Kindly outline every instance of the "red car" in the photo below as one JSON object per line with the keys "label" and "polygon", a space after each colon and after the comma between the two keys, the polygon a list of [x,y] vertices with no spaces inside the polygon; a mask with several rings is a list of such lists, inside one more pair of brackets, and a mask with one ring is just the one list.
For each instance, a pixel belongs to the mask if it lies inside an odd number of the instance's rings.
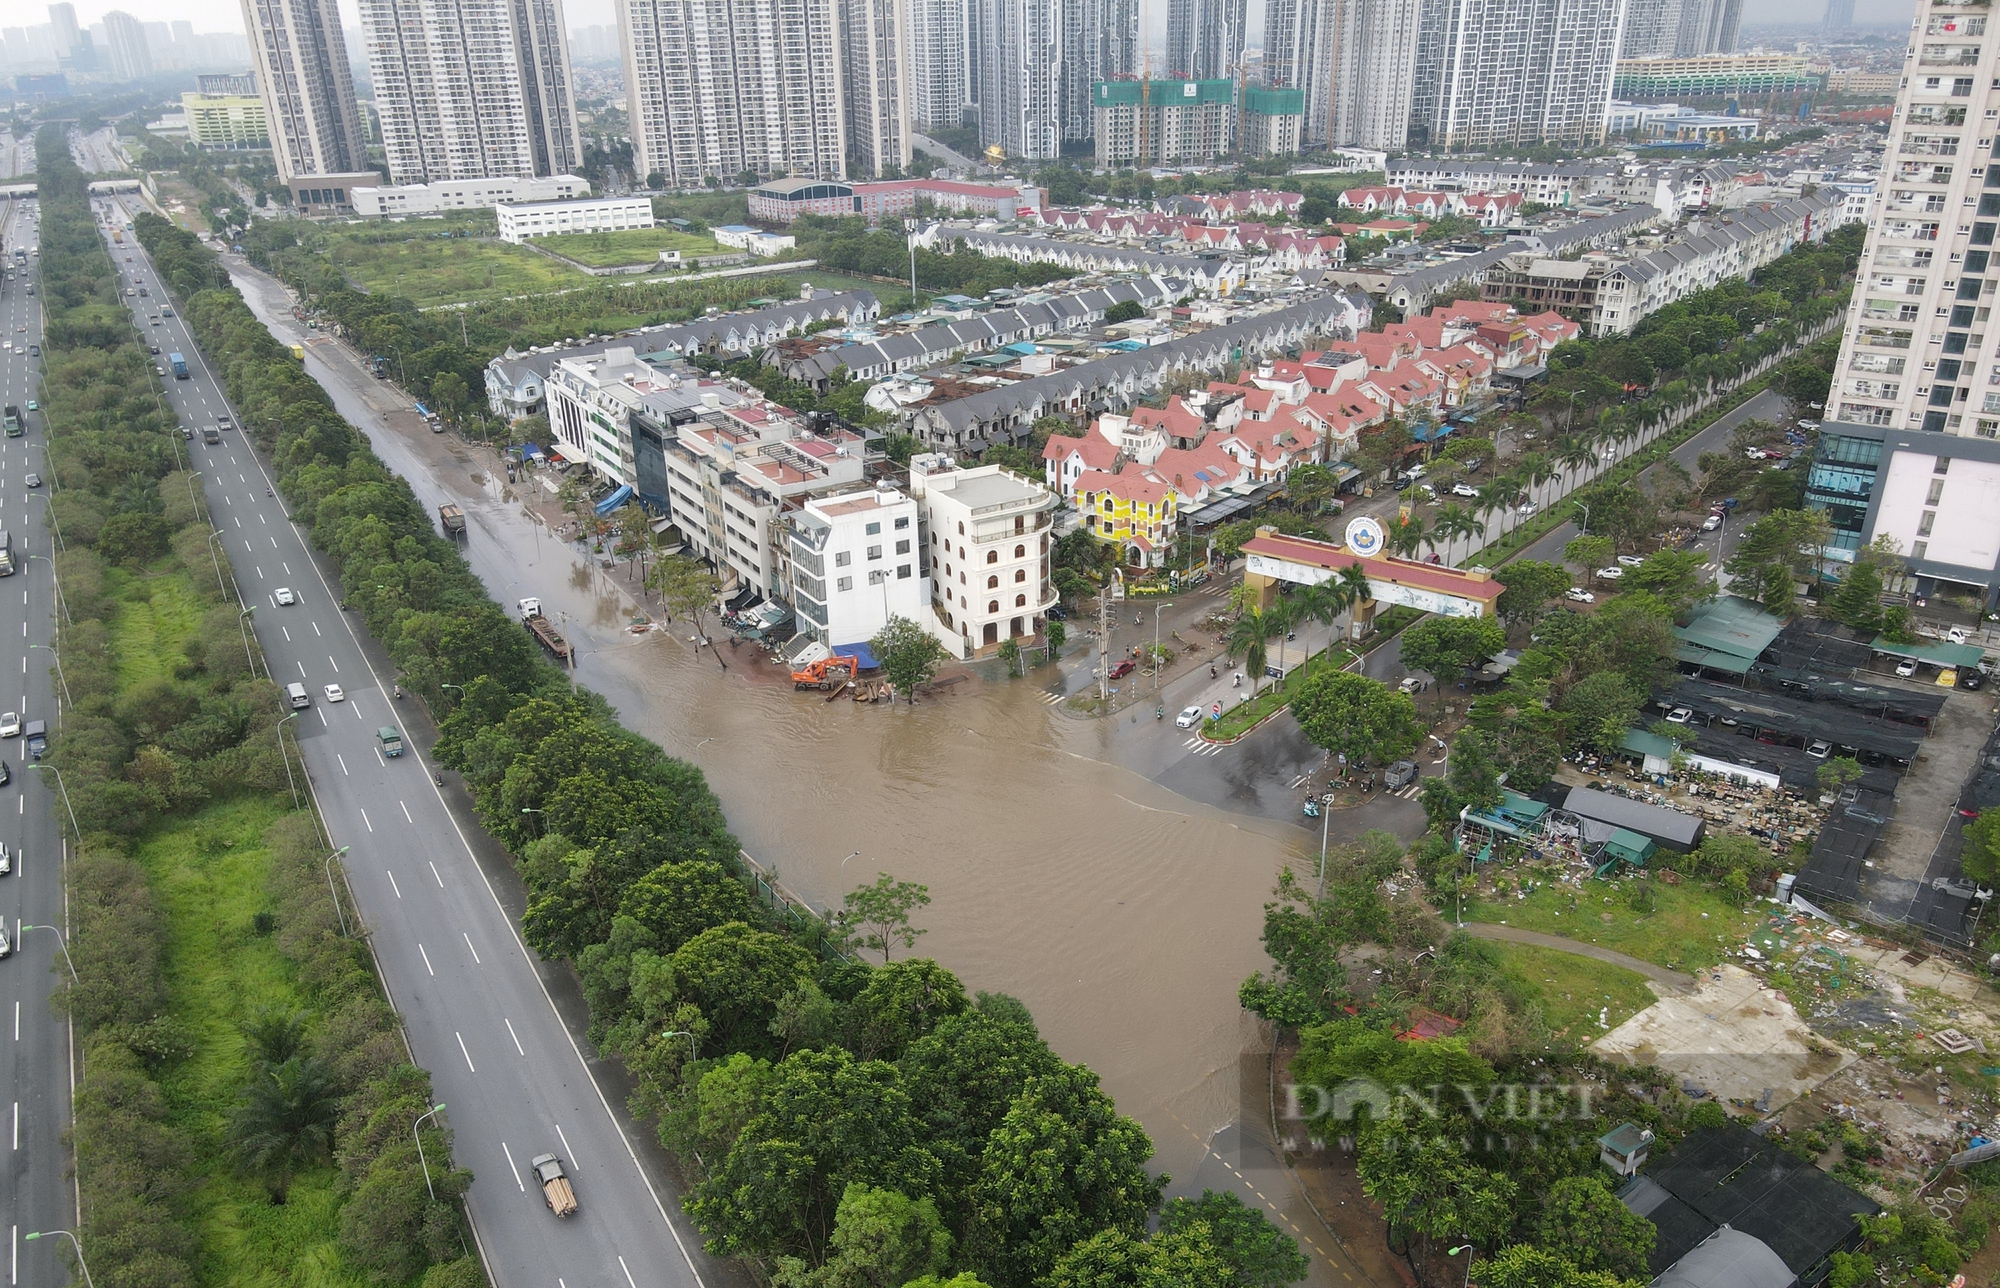
{"label": "red car", "polygon": [[1136,670],[1136,663],[1130,659],[1125,659],[1114,665],[1110,672],[1110,678],[1114,680],[1123,678]]}

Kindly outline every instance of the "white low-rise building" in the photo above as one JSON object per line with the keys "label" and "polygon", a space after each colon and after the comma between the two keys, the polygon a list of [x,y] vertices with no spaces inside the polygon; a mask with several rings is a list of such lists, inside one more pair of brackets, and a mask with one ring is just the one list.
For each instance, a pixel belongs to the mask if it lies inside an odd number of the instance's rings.
{"label": "white low-rise building", "polygon": [[494,205],[500,241],[516,244],[540,237],[568,234],[648,229],[655,226],[651,197],[640,196],[528,202],[503,201]]}
{"label": "white low-rise building", "polygon": [[636,477],[630,419],[648,393],[679,388],[679,380],[638,359],[633,347],[615,347],[591,355],[559,359],[550,370],[545,385],[551,431],[564,458],[590,467],[620,485],[633,485]]}
{"label": "white low-rise building", "polygon": [[711,235],[718,244],[746,251],[754,255],[770,257],[796,247],[796,237],[792,235],[773,233],[748,225],[723,225],[710,229]]}
{"label": "white low-rise building", "polygon": [[567,174],[544,177],[502,177],[444,180],[423,184],[391,186],[362,186],[351,188],[349,195],[355,215],[378,217],[434,214],[491,207],[497,203],[565,200],[590,197],[591,187],[586,179]]}
{"label": "white low-rise building", "polygon": [[1006,640],[1027,640],[1040,633],[1045,613],[1057,600],[1050,570],[1053,518],[1059,500],[1053,491],[993,465],[959,469],[948,456],[921,454],[911,460],[911,494],[922,507],[924,552],[932,581],[930,628],[960,660],[990,653]]}
{"label": "white low-rise building", "polygon": [[792,598],[798,630],[837,650],[876,638],[892,615],[922,623],[928,616],[929,584],[923,570],[918,502],[885,481],[873,488],[812,499],[785,515],[790,539]]}

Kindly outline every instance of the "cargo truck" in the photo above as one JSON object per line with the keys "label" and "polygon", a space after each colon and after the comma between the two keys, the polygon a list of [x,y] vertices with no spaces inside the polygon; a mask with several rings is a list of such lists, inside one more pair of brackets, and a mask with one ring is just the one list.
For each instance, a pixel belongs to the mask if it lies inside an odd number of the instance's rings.
{"label": "cargo truck", "polygon": [[568,664],[572,659],[572,649],[555,625],[542,614],[538,598],[531,597],[518,600],[517,607],[524,625],[551,654],[561,662]]}
{"label": "cargo truck", "polygon": [[189,369],[184,355],[178,352],[169,353],[169,363],[176,379],[190,379]]}
{"label": "cargo truck", "polygon": [[14,437],[21,436],[23,432],[23,422],[20,408],[13,404],[6,404],[4,411],[4,429],[6,437]]}
{"label": "cargo truck", "polygon": [[385,757],[398,757],[402,754],[403,746],[400,731],[392,726],[383,726],[378,728],[377,735]]}
{"label": "cargo truck", "polygon": [[572,1186],[564,1171],[561,1161],[553,1154],[546,1154],[532,1158],[531,1165],[542,1187],[546,1204],[558,1218],[566,1218],[577,1211],[578,1205]]}
{"label": "cargo truck", "polygon": [[439,507],[441,523],[444,531],[448,537],[462,536],[466,530],[466,521],[461,508],[452,504],[444,504]]}
{"label": "cargo truck", "polygon": [[292,355],[296,361],[303,362],[305,357],[305,350],[303,345],[299,344],[292,344],[290,350]]}

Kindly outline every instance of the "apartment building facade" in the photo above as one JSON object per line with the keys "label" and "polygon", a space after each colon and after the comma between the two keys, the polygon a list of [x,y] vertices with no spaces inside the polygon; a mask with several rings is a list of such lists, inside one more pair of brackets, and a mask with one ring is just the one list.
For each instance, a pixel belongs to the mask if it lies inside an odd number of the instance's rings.
{"label": "apartment building facade", "polygon": [[256,96],[185,93],[180,98],[187,119],[189,139],[199,147],[208,150],[230,150],[259,149],[270,146],[270,135],[265,105],[262,98]]}
{"label": "apartment building facade", "polygon": [[1411,142],[1446,148],[1494,148],[1536,141],[1582,145],[1601,144],[1626,12],[1625,0],[1423,0],[1411,94]]}
{"label": "apartment building facade", "polygon": [[1247,0],[1169,0],[1166,54],[1168,77],[1190,80],[1232,79],[1243,59],[1248,11]]}
{"label": "apartment building facade", "polygon": [[1236,83],[1226,79],[1197,81],[1116,81],[1096,83],[1092,90],[1097,163],[1101,166],[1138,166],[1206,162],[1235,151],[1237,126]]}
{"label": "apartment building facade", "polygon": [[360,125],[348,55],[336,0],[242,0],[257,90],[263,101],[274,161],[280,181],[288,185],[301,176],[354,176],[367,166],[366,137]]}
{"label": "apartment building facade", "polygon": [[919,504],[913,497],[884,481],[871,488],[810,499],[784,516],[789,542],[790,598],[799,631],[836,650],[875,639],[892,616],[920,623],[930,617],[930,586],[924,571]]}
{"label": "apartment building facade", "polygon": [[972,60],[978,79],[979,124],[981,145],[1000,147],[1010,156],[1033,160],[1058,159],[1064,139],[1064,88],[1069,71],[1065,56],[1074,46],[1073,34],[1066,21],[1068,7],[1064,0],[967,0],[979,41]]}
{"label": "apartment building facade", "polygon": [[843,72],[849,173],[870,178],[903,171],[912,158],[909,0],[843,0],[841,49],[846,65]]}
{"label": "apartment building facade", "polygon": [[660,175],[668,187],[695,187],[710,179],[735,181],[743,173],[834,179],[847,177],[845,62],[841,54],[840,6],[833,0],[617,0],[635,169],[643,176]]}
{"label": "apartment building facade", "polygon": [[913,128],[923,130],[959,128],[962,124],[971,101],[968,80],[967,14],[968,0],[909,0],[910,115]]}
{"label": "apartment building facade", "polygon": [[622,231],[653,228],[655,224],[651,197],[609,197],[533,202],[501,202],[493,204],[499,241],[518,244],[537,238],[575,233]]}

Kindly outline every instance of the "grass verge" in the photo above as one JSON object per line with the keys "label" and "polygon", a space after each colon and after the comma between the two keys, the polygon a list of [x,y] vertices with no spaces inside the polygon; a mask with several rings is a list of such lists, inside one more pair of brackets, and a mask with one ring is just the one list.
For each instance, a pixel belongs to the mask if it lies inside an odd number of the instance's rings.
{"label": "grass verge", "polygon": [[1657,1000],[1644,977],[1633,971],[1555,949],[1500,941],[1488,941],[1503,967],[1529,1000],[1539,1003],[1550,1028],[1560,1035],[1569,1035],[1584,1043],[1616,1026]]}
{"label": "grass verge", "polygon": [[[1626,896],[1627,882],[1590,882],[1580,889],[1566,885],[1545,885],[1525,896],[1482,894],[1465,898],[1463,912],[1465,920],[1499,923],[1597,945],[1672,969],[1695,970],[1719,963],[1727,949],[1741,944],[1763,921],[1722,896],[1691,881],[1673,885],[1652,881],[1657,906],[1643,915],[1632,908]],[[1613,969],[1593,962],[1592,969]]]}
{"label": "grass verge", "polygon": [[[1236,738],[1287,705],[1294,690],[1309,675],[1316,675],[1327,668],[1326,651],[1322,650],[1310,657],[1307,664],[1294,668],[1283,681],[1265,687],[1247,702],[1239,702],[1234,708],[1226,708],[1221,719],[1204,722],[1203,735],[1215,741]],[[1356,655],[1345,646],[1335,649],[1332,665],[1337,668],[1347,666]]]}
{"label": "grass verge", "polygon": [[348,279],[371,294],[400,295],[420,307],[527,294],[588,284],[592,279],[574,269],[525,248],[472,237],[429,237],[413,234],[404,240],[387,241],[335,233],[328,238],[327,257]]}

